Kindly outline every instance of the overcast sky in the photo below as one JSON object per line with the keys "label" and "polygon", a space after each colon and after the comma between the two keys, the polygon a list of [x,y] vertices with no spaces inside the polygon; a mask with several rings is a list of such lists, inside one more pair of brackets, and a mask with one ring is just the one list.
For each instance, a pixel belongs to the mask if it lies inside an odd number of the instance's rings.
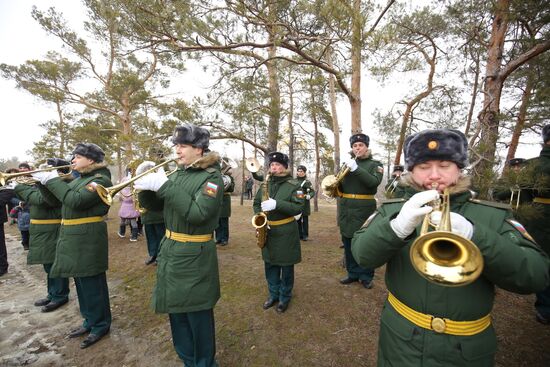
{"label": "overcast sky", "polygon": [[[41,10],[45,10],[51,6],[62,12],[72,27],[79,28],[85,15],[82,3],[78,0],[0,0],[0,63],[19,65],[30,59],[42,59],[47,51],[60,48],[61,44],[55,37],[47,35],[30,15],[32,6],[36,5]],[[0,147],[0,158],[7,159],[15,156],[22,160],[32,159],[27,153],[33,146],[33,142],[38,140],[46,132],[37,125],[50,119],[55,119],[56,115],[53,105],[48,105],[31,96],[28,92],[16,89],[14,82],[0,78],[0,96],[2,116],[2,135]],[[375,153],[383,153],[377,147],[375,133],[368,130],[374,108],[387,109],[401,97],[396,91],[397,87],[389,85],[383,88],[363,77],[362,98],[364,102],[362,110],[363,130],[371,137],[371,147]],[[343,124],[341,142],[343,153],[348,151],[350,111],[348,101],[341,99],[338,110],[339,120]],[[536,143],[538,137],[530,137],[531,144],[521,144],[517,156],[526,158],[538,155],[540,148]],[[193,71],[186,74],[186,85],[194,84],[194,94],[201,94],[201,88],[206,86],[199,73]],[[227,154],[230,149],[220,142],[215,142],[215,149]],[[190,100],[191,95],[185,98]],[[526,142],[524,137],[521,141]]]}

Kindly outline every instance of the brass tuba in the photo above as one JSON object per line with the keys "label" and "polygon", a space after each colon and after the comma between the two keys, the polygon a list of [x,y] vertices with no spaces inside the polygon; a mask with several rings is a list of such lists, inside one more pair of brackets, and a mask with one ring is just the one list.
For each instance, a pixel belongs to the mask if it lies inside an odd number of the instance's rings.
{"label": "brass tuba", "polygon": [[[478,247],[470,240],[451,231],[449,190],[446,188],[440,198],[434,204],[434,211],[441,210],[441,220],[438,226],[430,222],[430,213],[426,214],[423,221],[420,235],[412,244],[410,250],[410,258],[413,266],[418,273],[426,279],[443,286],[463,286],[475,281],[481,274],[484,264],[482,255]],[[430,226],[434,227],[434,231],[428,232]]]}
{"label": "brass tuba", "polygon": [[[118,184],[107,188],[98,183],[96,186],[96,191],[99,196],[104,203],[110,206],[112,205],[114,196],[120,191],[140,178],[150,173],[151,173],[165,165],[177,160],[177,158],[172,158],[157,165],[133,177],[127,181]],[[167,173],[168,176],[176,170]]]}
{"label": "brass tuba", "polygon": [[[251,220],[252,225],[256,229],[257,245],[260,248],[264,248],[267,241],[268,222],[267,213],[262,211],[254,215]],[[252,173],[258,172],[260,168],[259,161],[255,158],[247,158],[245,163],[248,170]],[[268,173],[261,184],[262,190],[262,201],[269,200],[269,184],[270,176]]]}
{"label": "brass tuba", "polygon": [[[329,175],[324,178],[321,183],[321,188],[324,196],[332,199],[341,196],[341,193],[339,189],[339,185],[346,175],[350,172],[350,169],[344,162],[336,175]],[[356,160],[356,157],[351,158]]]}

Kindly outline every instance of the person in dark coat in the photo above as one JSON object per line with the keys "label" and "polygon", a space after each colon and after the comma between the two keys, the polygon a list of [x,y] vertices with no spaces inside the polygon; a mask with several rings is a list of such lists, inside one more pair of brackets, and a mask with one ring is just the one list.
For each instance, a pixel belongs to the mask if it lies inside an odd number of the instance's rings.
{"label": "person in dark coat", "polygon": [[403,187],[399,185],[401,176],[404,171],[404,165],[394,165],[392,174],[385,187],[385,196],[389,199],[402,197],[404,193]]}
{"label": "person in dark coat", "polygon": [[245,179],[245,190],[247,197],[248,200],[251,200],[253,197],[253,192],[252,194],[253,189],[254,181],[252,177],[250,176],[246,176]]}
{"label": "person in dark coat", "polygon": [[[288,156],[280,152],[272,152],[268,154],[269,164],[269,175],[256,194],[253,204],[253,209],[255,214],[262,212],[267,213],[268,224],[266,245],[262,248],[262,258],[264,262],[265,277],[268,285],[269,297],[263,304],[264,309],[270,308],[278,303],[276,311],[282,313],[286,311],[291,300],[294,283],[294,265],[301,262],[301,249],[298,228],[293,217],[301,212],[304,204],[304,192],[297,181],[291,177],[291,173],[288,169]],[[268,198],[264,201],[264,185],[266,185]]]}
{"label": "person in dark coat", "polygon": [[[407,169],[410,173],[405,181],[406,191],[404,198],[385,201],[354,236],[351,251],[358,263],[365,267],[374,268],[386,265],[386,283],[389,293],[382,312],[379,337],[378,366],[424,367],[441,366],[493,366],[497,342],[490,315],[494,302],[496,286],[509,291],[525,294],[543,290],[550,281],[548,270],[550,261],[519,222],[515,221],[507,205],[472,198],[470,178],[461,171],[468,163],[466,137],[459,130],[423,130],[407,138],[404,150]],[[445,189],[450,194],[450,231],[470,241],[479,249],[484,266],[476,265],[480,275],[455,286],[447,286],[454,281],[468,275],[470,271],[453,272],[451,266],[440,265],[434,261],[421,267],[429,274],[417,272],[411,260],[411,245],[419,237],[421,224],[426,216],[437,225],[441,219],[441,211],[433,211],[434,203]],[[441,263],[445,260],[445,252],[441,252]]]}
{"label": "person in dark coat", "polygon": [[157,259],[157,280],[153,293],[153,307],[156,313],[167,313],[169,317],[174,348],[185,366],[218,366],[215,359],[216,349],[214,314],[213,309],[220,296],[220,286],[216,244],[213,239],[212,234],[218,223],[219,212],[223,196],[223,184],[220,171],[219,155],[208,150],[210,136],[207,129],[188,124],[176,127],[172,138],[178,158],[178,169],[168,177],[162,169],[147,175],[135,181],[134,188],[144,191],[139,200],[146,209],[154,203],[164,206],[164,215],[166,230]]}
{"label": "person in dark coat", "polygon": [[346,164],[350,170],[341,183],[339,188],[340,202],[339,224],[342,241],[344,245],[344,253],[347,276],[340,280],[341,284],[347,285],[358,281],[366,289],[370,289],[373,285],[374,269],[362,267],[356,262],[351,253],[351,240],[354,234],[374,211],[376,207],[375,195],[383,177],[383,167],[381,162],[373,159],[371,152],[368,148],[369,144],[369,137],[361,133],[350,136],[350,143],[353,158],[348,160]]}
{"label": "person in dark coat", "polygon": [[9,263],[8,262],[6,245],[5,240],[4,223],[6,223],[8,219],[7,210],[7,206],[15,196],[14,190],[12,188],[2,187],[0,190],[0,277],[8,272]]}
{"label": "person in dark coat", "polygon": [[228,165],[228,159],[223,157],[222,162],[222,170],[226,173],[222,175],[222,179],[224,183],[224,194],[222,204],[220,211],[219,220],[218,226],[215,231],[216,243],[221,246],[225,246],[228,244],[229,236],[229,219],[231,216],[231,193],[234,192],[235,184],[234,177],[233,179],[231,169]]}
{"label": "person in dark coat", "polygon": [[307,242],[309,235],[309,217],[311,214],[311,205],[310,200],[314,197],[315,193],[312,183],[308,180],[306,176],[307,168],[300,164],[297,168],[297,175],[296,180],[298,181],[301,188],[304,193],[304,206],[302,212],[297,221],[299,232],[300,239]]}
{"label": "person in dark coat", "polygon": [[[52,312],[68,302],[69,297],[69,280],[65,277],[49,277],[50,272],[54,262],[56,250],[61,224],[61,202],[46,189],[42,184],[30,185],[20,183],[15,188],[15,192],[20,199],[30,204],[30,235],[29,252],[27,256],[27,264],[42,264],[46,274],[47,296],[34,302],[34,306],[41,307],[41,312]],[[47,165],[56,167],[70,165],[68,161],[58,158],[51,158],[47,160]],[[69,172],[69,168],[65,168],[58,171],[64,174]]]}
{"label": "person in dark coat", "polygon": [[[521,194],[527,204],[531,205],[536,214],[529,220],[524,223],[526,228],[536,241],[542,248],[546,254],[550,256],[550,153],[550,125],[545,125],[542,130],[542,136],[543,144],[541,152],[537,158],[531,159],[527,161],[529,175],[527,175],[530,182],[531,189],[521,190]],[[546,325],[550,325],[550,286],[545,289],[536,293],[536,300],[535,304],[536,314],[536,320],[541,323]]]}
{"label": "person in dark coat", "polygon": [[50,277],[74,277],[80,309],[83,320],[82,325],[70,331],[67,337],[74,338],[88,334],[80,344],[80,348],[87,348],[101,339],[109,332],[112,321],[106,273],[108,266],[108,242],[107,225],[104,218],[110,207],[102,201],[96,191],[97,184],[106,187],[112,186],[111,175],[104,160],[105,154],[100,147],[92,143],[77,143],[73,151],[72,168],[81,175],[70,182],[63,181],[56,171],[39,172],[31,174],[39,181],[62,203],[62,222],[53,265],[50,271]]}

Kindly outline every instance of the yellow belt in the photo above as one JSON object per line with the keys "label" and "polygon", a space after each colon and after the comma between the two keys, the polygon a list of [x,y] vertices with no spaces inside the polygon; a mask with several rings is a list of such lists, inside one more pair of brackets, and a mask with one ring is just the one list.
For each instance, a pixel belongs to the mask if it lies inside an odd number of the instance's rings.
{"label": "yellow belt", "polygon": [[454,321],[449,319],[436,317],[416,311],[401,302],[392,293],[388,293],[388,301],[399,314],[414,324],[425,329],[432,330],[438,333],[442,333],[461,336],[469,336],[477,334],[486,329],[491,323],[491,319],[489,314],[477,320],[471,321]]}
{"label": "yellow belt", "polygon": [[212,239],[212,234],[193,235],[182,233],[174,232],[167,229],[166,228],[165,235],[167,238],[172,239],[179,242],[206,242]]}
{"label": "yellow belt", "polygon": [[353,194],[341,193],[341,197],[351,199],[375,199],[374,195],[357,194]]}
{"label": "yellow belt", "polygon": [[31,219],[30,222],[32,224],[61,224],[63,220],[59,219]]}
{"label": "yellow belt", "polygon": [[547,198],[537,197],[533,199],[533,202],[546,204],[550,204],[550,198]]}
{"label": "yellow belt", "polygon": [[273,226],[277,226],[289,223],[296,220],[295,219],[294,216],[283,219],[274,221],[268,221],[268,225]]}
{"label": "yellow belt", "polygon": [[62,225],[76,225],[92,223],[100,222],[104,221],[102,216],[95,216],[93,217],[88,217],[72,219],[62,219],[61,222]]}

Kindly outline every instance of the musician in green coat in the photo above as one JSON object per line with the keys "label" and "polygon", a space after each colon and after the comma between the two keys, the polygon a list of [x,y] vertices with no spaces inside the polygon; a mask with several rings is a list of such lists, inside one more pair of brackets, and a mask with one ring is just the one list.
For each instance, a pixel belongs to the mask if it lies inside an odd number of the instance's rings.
{"label": "musician in green coat", "polygon": [[[65,277],[49,277],[50,271],[55,259],[56,248],[61,222],[61,202],[40,183],[33,186],[25,184],[18,184],[14,189],[17,196],[23,201],[30,205],[30,226],[29,231],[30,235],[29,250],[27,257],[27,264],[42,264],[46,273],[47,283],[47,296],[34,302],[34,305],[40,307],[42,312],[52,312],[68,302],[69,290],[69,280]],[[47,165],[57,167],[70,165],[70,162],[59,158],[51,158],[47,160]],[[59,171],[64,174],[68,172],[69,167]]]}
{"label": "musician in green coat", "polygon": [[[493,305],[496,286],[512,292],[525,294],[544,289],[550,281],[548,271],[549,259],[532,239],[519,222],[515,221],[507,205],[477,200],[472,197],[470,178],[460,171],[468,164],[466,136],[457,130],[440,129],[422,131],[407,138],[404,149],[406,166],[410,174],[404,183],[407,187],[405,198],[385,201],[354,236],[352,246],[353,255],[362,266],[375,268],[386,264],[386,283],[389,293],[381,317],[378,354],[378,366],[465,366],[493,366],[497,342],[490,315]],[[441,211],[433,211],[432,204],[446,188],[450,192],[450,231],[472,242],[479,249],[482,261],[476,263],[477,268],[482,269],[481,276],[463,279],[470,271],[454,272],[450,266],[441,268],[435,261],[420,267],[426,271],[424,276],[415,270],[411,261],[410,248],[419,235],[420,225],[427,214],[436,226],[441,220]],[[427,251],[443,262],[452,251]],[[441,250],[448,243],[442,238]],[[465,281],[456,285],[456,279]],[[428,277],[437,281],[428,281]]]}
{"label": "musician in green coat", "polygon": [[385,187],[385,196],[389,199],[402,197],[404,194],[404,188],[400,184],[401,175],[403,174],[404,170],[404,165],[394,165],[392,174]]}
{"label": "musician in green coat", "polygon": [[350,171],[343,179],[339,187],[340,211],[338,219],[345,257],[347,276],[340,280],[341,284],[347,285],[358,281],[366,289],[370,289],[373,285],[374,269],[360,266],[353,257],[351,253],[351,240],[354,234],[371,214],[375,211],[376,207],[375,195],[383,177],[383,167],[381,162],[373,159],[369,147],[369,137],[361,132],[350,136],[350,143],[353,158],[345,162]]}
{"label": "musician in green coat", "polygon": [[297,221],[299,232],[300,239],[303,241],[307,241],[309,236],[309,217],[311,214],[311,207],[310,200],[314,197],[315,193],[312,183],[307,179],[306,174],[307,170],[305,166],[299,165],[297,168],[297,175],[296,179],[298,182],[304,193],[304,204],[302,212],[300,216]]}
{"label": "musician in green coat", "polygon": [[216,349],[214,315],[213,309],[220,296],[220,288],[217,251],[212,234],[217,226],[220,208],[223,197],[223,184],[220,171],[219,155],[208,150],[209,142],[209,133],[206,129],[188,124],[176,127],[172,140],[178,159],[178,169],[168,177],[162,169],[144,176],[134,182],[134,187],[139,190],[145,190],[140,198],[144,207],[150,206],[152,202],[163,203],[166,230],[157,259],[157,281],[153,293],[152,305],[156,313],[168,313],[169,317],[174,347],[178,355],[186,366],[217,366],[215,358]]}
{"label": "musician in green coat", "polygon": [[215,229],[216,243],[222,246],[226,246],[229,238],[229,218],[231,215],[231,193],[234,192],[235,184],[229,164],[229,159],[225,157],[222,160],[222,169],[225,173],[222,175],[224,196],[220,212],[218,227]]}
{"label": "musician in green coat", "polygon": [[[266,243],[262,250],[265,274],[268,285],[269,296],[262,308],[267,309],[278,303],[276,311],[282,313],[286,311],[291,300],[294,283],[294,265],[301,262],[301,250],[298,230],[294,216],[301,212],[304,204],[304,191],[296,180],[292,178],[291,173],[288,169],[288,156],[280,152],[272,152],[268,154],[269,164],[269,175],[267,180],[262,182],[254,200],[253,207],[255,214],[262,212],[267,213],[268,226]],[[267,191],[264,195],[264,185],[267,185]]]}
{"label": "musician in green coat", "polygon": [[108,268],[108,242],[107,227],[104,218],[110,208],[100,198],[96,191],[97,184],[107,187],[112,186],[111,176],[104,159],[105,154],[100,147],[92,143],[78,143],[73,151],[72,169],[80,173],[79,177],[68,183],[58,176],[56,171],[33,173],[33,177],[39,180],[62,204],[62,222],[53,265],[50,271],[50,277],[74,277],[81,314],[84,319],[82,325],[69,333],[68,338],[75,338],[89,333],[79,346],[84,349],[95,343],[109,332],[112,319],[111,315],[106,272]]}

